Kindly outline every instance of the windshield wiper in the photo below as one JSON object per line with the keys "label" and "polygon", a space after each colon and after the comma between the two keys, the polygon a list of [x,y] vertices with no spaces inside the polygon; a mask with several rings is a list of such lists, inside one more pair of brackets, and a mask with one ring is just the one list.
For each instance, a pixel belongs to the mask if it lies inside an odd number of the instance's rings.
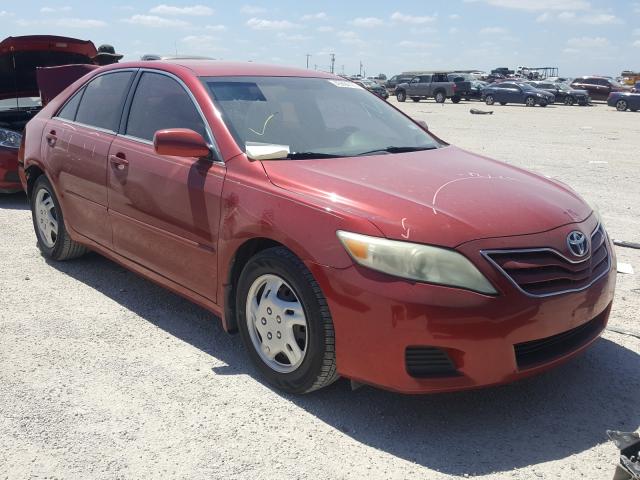
{"label": "windshield wiper", "polygon": [[377,149],[360,153],[358,156],[362,156],[367,155],[378,153],[389,153],[393,154],[428,150],[432,150],[438,148],[437,146],[408,147],[391,146]]}
{"label": "windshield wiper", "polygon": [[334,158],[340,158],[345,156],[343,155],[330,154],[315,152],[295,152],[287,154],[286,159],[313,159]]}

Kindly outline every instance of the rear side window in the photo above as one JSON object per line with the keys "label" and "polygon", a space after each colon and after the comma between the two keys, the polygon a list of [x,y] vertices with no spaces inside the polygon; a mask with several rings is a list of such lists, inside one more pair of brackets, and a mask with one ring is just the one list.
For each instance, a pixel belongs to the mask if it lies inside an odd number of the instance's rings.
{"label": "rear side window", "polygon": [[169,128],[186,128],[196,131],[206,138],[206,131],[204,123],[191,98],[181,85],[173,79],[165,75],[145,72],[140,79],[131,106],[127,125],[126,134],[135,137],[151,141],[156,131]]}
{"label": "rear side window", "polygon": [[118,130],[123,104],[133,72],[125,71],[127,72],[118,72],[102,75],[94,79],[85,87],[84,92],[77,111],[76,121],[83,124],[109,130],[114,132]]}
{"label": "rear side window", "polygon": [[82,97],[83,89],[79,90],[66,104],[59,112],[57,116],[60,118],[65,119],[70,121],[74,121],[75,119],[78,106]]}

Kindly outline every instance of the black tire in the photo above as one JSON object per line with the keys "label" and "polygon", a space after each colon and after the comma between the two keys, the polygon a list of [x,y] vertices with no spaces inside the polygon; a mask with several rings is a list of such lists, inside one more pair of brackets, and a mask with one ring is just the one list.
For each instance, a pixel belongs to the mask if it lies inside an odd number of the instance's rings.
{"label": "black tire", "polygon": [[630,108],[630,111],[632,112],[636,112],[639,110],[636,108]]}
{"label": "black tire", "polygon": [[[297,256],[284,247],[274,247],[260,252],[250,259],[241,273],[237,287],[236,305],[240,334],[251,359],[270,384],[284,391],[297,394],[306,393],[325,387],[334,382],[339,377],[336,369],[335,348],[335,335],[332,320],[326,300],[318,284],[311,273]],[[304,358],[296,369],[288,373],[278,372],[265,363],[257,352],[248,329],[246,314],[246,302],[252,284],[261,276],[268,274],[279,276],[290,285],[303,307],[307,318],[308,332],[308,341]]]}
{"label": "black tire", "polygon": [[507,102],[500,102],[499,101],[500,105],[504,106],[507,105]]}
{"label": "black tire", "polygon": [[444,103],[446,100],[446,95],[444,91],[439,90],[434,93],[434,98],[437,104],[438,103]]}
{"label": "black tire", "polygon": [[525,98],[525,105],[528,107],[534,107],[536,103],[535,98],[536,97],[530,96]]}
{"label": "black tire", "polygon": [[621,111],[626,111],[628,107],[628,105],[626,101],[622,99],[620,100],[618,100],[616,104],[616,110]]}
{"label": "black tire", "polygon": [[568,106],[573,106],[575,102],[575,99],[571,95],[567,95],[564,100],[564,104]]}
{"label": "black tire", "polygon": [[396,95],[398,102],[405,102],[407,97],[406,94],[406,92],[402,90],[400,90],[396,92]]}
{"label": "black tire", "polygon": [[485,98],[485,103],[488,105],[493,105],[495,102],[493,95],[486,95]]}
{"label": "black tire", "polygon": [[[45,175],[41,175],[35,182],[31,195],[30,201],[32,214],[32,218],[37,240],[37,244],[43,255],[54,260],[59,261],[69,260],[80,257],[87,252],[87,248],[71,239],[65,229],[64,218],[59,202],[49,181]],[[46,241],[42,234],[38,225],[36,210],[37,209],[36,200],[41,191],[43,195],[48,195],[51,199],[53,203],[53,208],[51,214],[57,222],[57,227],[58,231],[56,237],[52,246],[48,246]]]}
{"label": "black tire", "polygon": [[469,102],[470,100],[471,102],[471,98],[469,97],[465,97],[465,101]]}
{"label": "black tire", "polygon": [[418,101],[419,103],[420,99],[419,97],[411,97],[411,99],[412,101],[417,103]]}
{"label": "black tire", "polygon": [[546,100],[542,99],[539,102],[539,106],[542,107],[547,107],[548,103]]}
{"label": "black tire", "polygon": [[451,97],[451,101],[455,104],[459,103],[461,101],[461,97],[456,95],[456,96]]}

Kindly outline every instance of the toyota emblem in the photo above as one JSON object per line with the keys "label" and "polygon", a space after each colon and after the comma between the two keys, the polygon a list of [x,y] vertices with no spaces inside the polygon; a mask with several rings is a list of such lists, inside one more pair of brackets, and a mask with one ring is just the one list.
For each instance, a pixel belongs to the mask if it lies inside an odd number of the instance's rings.
{"label": "toyota emblem", "polygon": [[567,237],[567,244],[569,249],[574,255],[578,257],[582,257],[586,255],[588,251],[588,245],[587,238],[582,232],[578,231],[571,231]]}

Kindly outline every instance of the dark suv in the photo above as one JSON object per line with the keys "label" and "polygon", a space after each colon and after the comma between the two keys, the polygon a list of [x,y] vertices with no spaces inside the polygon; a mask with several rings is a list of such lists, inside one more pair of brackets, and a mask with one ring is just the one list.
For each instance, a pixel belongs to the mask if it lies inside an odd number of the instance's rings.
{"label": "dark suv", "polygon": [[595,100],[606,101],[610,93],[615,92],[626,92],[631,89],[607,77],[587,76],[574,79],[571,84],[571,88],[588,91],[591,99]]}

